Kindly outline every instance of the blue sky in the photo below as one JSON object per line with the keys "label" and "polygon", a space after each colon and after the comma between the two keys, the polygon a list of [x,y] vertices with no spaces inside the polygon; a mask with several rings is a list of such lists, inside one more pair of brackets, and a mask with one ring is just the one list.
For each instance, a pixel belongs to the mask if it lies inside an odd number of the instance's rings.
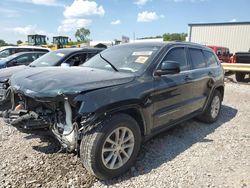
{"label": "blue sky", "polygon": [[150,36],[154,36],[169,32],[188,32],[188,23],[219,22],[242,21],[250,21],[250,13],[249,9],[250,5],[250,0],[98,0],[94,1],[90,0],[1,0],[0,3],[0,38],[8,42],[16,43],[17,40],[27,40],[25,35],[37,33],[46,34],[50,38],[55,35],[68,35],[75,41],[74,34],[76,29],[82,26],[90,29],[91,33],[90,39],[95,40],[111,40],[119,38],[123,35],[133,38],[133,33],[135,33],[136,38]]}

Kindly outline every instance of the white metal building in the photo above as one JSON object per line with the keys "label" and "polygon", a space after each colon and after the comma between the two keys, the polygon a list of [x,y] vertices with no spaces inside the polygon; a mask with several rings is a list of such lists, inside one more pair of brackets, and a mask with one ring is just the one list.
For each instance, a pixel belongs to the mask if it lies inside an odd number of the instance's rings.
{"label": "white metal building", "polygon": [[207,45],[220,46],[224,47],[228,47],[232,53],[239,52],[248,52],[250,49],[250,22],[227,22],[225,23],[207,23],[189,24],[189,32],[188,41],[202,44]]}

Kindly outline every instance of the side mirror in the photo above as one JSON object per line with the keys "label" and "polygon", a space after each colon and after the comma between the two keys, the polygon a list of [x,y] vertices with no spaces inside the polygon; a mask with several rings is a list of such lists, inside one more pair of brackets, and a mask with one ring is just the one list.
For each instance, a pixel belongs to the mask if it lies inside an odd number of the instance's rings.
{"label": "side mirror", "polygon": [[230,53],[229,55],[230,57],[233,56],[233,53]]}
{"label": "side mirror", "polygon": [[180,72],[180,67],[179,63],[178,63],[174,61],[166,61],[162,62],[162,63],[160,67],[161,68],[155,71],[155,75],[159,76],[163,75],[172,74],[176,74]]}
{"label": "side mirror", "polygon": [[61,67],[69,67],[71,66],[67,63],[63,63],[62,62]]}

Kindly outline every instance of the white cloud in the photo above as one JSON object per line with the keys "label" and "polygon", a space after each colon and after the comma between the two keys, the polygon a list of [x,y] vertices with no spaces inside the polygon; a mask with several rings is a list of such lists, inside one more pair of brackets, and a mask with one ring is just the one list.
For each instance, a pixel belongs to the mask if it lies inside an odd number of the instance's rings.
{"label": "white cloud", "polygon": [[63,15],[64,13],[64,19],[61,24],[58,28],[58,32],[68,32],[73,31],[79,28],[89,26],[92,22],[92,20],[88,17],[95,16],[103,16],[105,13],[104,7],[100,5],[100,7],[95,1],[89,0],[74,0],[72,4],[70,6],[66,6]]}
{"label": "white cloud", "polygon": [[148,2],[152,0],[137,0],[133,3],[139,5],[140,6],[144,5]]}
{"label": "white cloud", "polygon": [[36,5],[40,5],[53,6],[64,6],[63,4],[59,3],[59,0],[16,0],[14,1],[25,3],[31,3]]}
{"label": "white cloud", "polygon": [[62,23],[58,28],[58,32],[69,32],[77,29],[82,27],[86,27],[90,25],[92,22],[91,20],[87,19],[77,19],[71,18],[73,19],[65,19]]}
{"label": "white cloud", "polygon": [[236,22],[238,20],[234,18],[235,19],[230,20],[230,22]]}
{"label": "white cloud", "polygon": [[32,2],[33,4],[44,5],[52,6],[57,4],[57,0],[32,0]]}
{"label": "white cloud", "polygon": [[99,16],[103,16],[105,13],[105,11],[103,7],[98,5],[95,1],[83,0],[74,0],[74,1],[70,6],[66,6],[64,13],[64,16],[67,18],[77,18],[81,17],[97,15]]}
{"label": "white cloud", "polygon": [[151,22],[156,20],[160,18],[159,17],[156,13],[157,12],[153,12],[143,11],[145,12],[138,13],[137,20],[137,22]]}
{"label": "white cloud", "polygon": [[16,27],[12,29],[10,30],[12,30],[16,33],[22,35],[37,34],[45,34],[45,31],[44,31],[37,29],[37,26],[35,25],[26,25],[28,26],[20,27]]}
{"label": "white cloud", "polygon": [[112,25],[116,25],[121,24],[121,21],[119,20],[115,20],[111,22]]}

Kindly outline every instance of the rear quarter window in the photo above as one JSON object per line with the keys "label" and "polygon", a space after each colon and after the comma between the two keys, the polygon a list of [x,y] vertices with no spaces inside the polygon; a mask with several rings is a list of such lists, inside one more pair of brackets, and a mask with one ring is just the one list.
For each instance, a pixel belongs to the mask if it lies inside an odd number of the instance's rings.
{"label": "rear quarter window", "polygon": [[49,50],[47,49],[33,49],[33,51],[38,52],[49,52]]}
{"label": "rear quarter window", "polygon": [[215,56],[212,52],[206,51],[204,51],[205,59],[206,57],[207,66],[210,67],[216,67],[218,64],[217,60]]}
{"label": "rear quarter window", "polygon": [[17,48],[15,51],[15,53],[24,52],[31,52],[32,50],[33,49],[25,48]]}
{"label": "rear quarter window", "polygon": [[203,53],[201,49],[189,48],[189,51],[192,64],[192,68],[195,69],[204,68],[206,67],[206,63]]}

